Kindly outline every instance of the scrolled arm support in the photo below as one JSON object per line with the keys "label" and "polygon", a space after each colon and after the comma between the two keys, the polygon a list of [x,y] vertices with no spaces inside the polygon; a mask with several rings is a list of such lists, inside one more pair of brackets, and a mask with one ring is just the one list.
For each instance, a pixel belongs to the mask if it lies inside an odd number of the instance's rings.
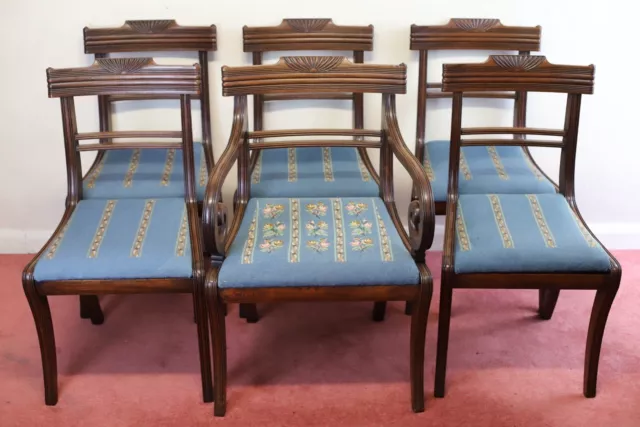
{"label": "scrolled arm support", "polygon": [[210,174],[205,193],[202,215],[204,244],[206,252],[214,259],[220,260],[224,258],[228,226],[228,215],[226,206],[222,202],[222,186],[229,172],[239,156],[246,137],[247,125],[247,110],[246,95],[234,97],[234,115],[231,133],[228,143],[222,155]]}
{"label": "scrolled arm support", "polygon": [[413,182],[414,198],[409,205],[408,212],[408,224],[410,245],[416,259],[424,259],[425,252],[432,246],[435,227],[435,205],[431,186],[422,166],[415,156],[410,152],[401,134],[397,121],[395,102],[395,96],[391,94],[385,94],[383,98],[383,112],[384,128],[388,142],[394,154],[408,172]]}

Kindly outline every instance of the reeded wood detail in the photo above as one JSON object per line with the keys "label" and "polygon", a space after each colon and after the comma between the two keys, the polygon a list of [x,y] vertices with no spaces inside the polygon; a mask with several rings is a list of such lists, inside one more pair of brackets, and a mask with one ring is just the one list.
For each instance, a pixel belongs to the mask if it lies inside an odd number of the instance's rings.
{"label": "reeded wood detail", "polygon": [[449,92],[484,91],[507,90],[588,94],[593,94],[595,66],[558,65],[548,62],[544,56],[512,55],[492,55],[486,62],[478,64],[444,64],[443,69],[443,90]]}
{"label": "reeded wood detail", "polygon": [[150,51],[215,51],[217,47],[216,26],[181,26],[174,20],[127,20],[121,27],[101,28],[84,28],[84,41],[85,53],[104,53]]}
{"label": "reeded wood detail", "polygon": [[253,27],[243,26],[244,52],[258,52],[292,50],[333,50],[356,51],[369,51],[373,49],[373,26],[344,26],[334,24],[332,20],[327,18],[313,18],[307,19],[296,18],[292,19],[284,19],[278,26]]}
{"label": "reeded wood detail", "polygon": [[382,65],[354,64],[344,57],[318,57],[310,60],[303,57],[283,57],[276,64],[266,65],[222,68],[223,96],[250,94],[266,94],[300,92],[324,93],[329,92],[375,93],[406,93],[406,66],[402,64],[396,66]]}
{"label": "reeded wood detail", "polygon": [[49,97],[60,97],[98,95],[110,95],[125,94],[129,96],[134,95],[171,95],[186,94],[194,96],[199,96],[201,92],[201,83],[200,67],[197,63],[191,66],[175,65],[158,65],[150,58],[119,58],[115,59],[97,59],[91,66],[85,67],[58,69],[48,68],[47,74]]}
{"label": "reeded wood detail", "polygon": [[534,51],[540,51],[541,26],[531,27],[505,26],[497,19],[469,19],[453,18],[446,25],[432,26],[411,25],[411,38],[410,49],[415,50],[449,50],[460,49]]}

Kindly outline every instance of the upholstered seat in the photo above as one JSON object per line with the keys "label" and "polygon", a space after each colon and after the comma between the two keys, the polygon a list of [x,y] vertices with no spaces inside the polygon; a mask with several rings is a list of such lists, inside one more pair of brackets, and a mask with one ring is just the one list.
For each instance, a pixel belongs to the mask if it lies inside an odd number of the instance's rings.
{"label": "upholstered seat", "polygon": [[67,224],[52,240],[35,266],[34,276],[36,281],[55,280],[90,279],[161,278],[187,278],[193,275],[190,238],[185,202],[183,198],[157,199],[127,199],[83,200],[79,202]]}
{"label": "upholstered seat", "polygon": [[579,221],[561,194],[515,195],[477,194],[479,195],[459,195],[458,214],[456,221],[455,266],[455,273],[521,272],[608,272],[610,268],[610,258],[593,236]]}
{"label": "upholstered seat", "polygon": [[316,286],[381,285],[416,285],[419,281],[419,273],[416,264],[403,244],[381,198],[253,198],[249,202],[239,231],[231,246],[219,273],[219,288],[289,286],[312,285]]}
{"label": "upholstered seat", "polygon": [[[160,198],[183,197],[185,193],[182,150],[168,149],[125,149],[106,151],[101,161],[94,166],[83,181],[83,195],[85,199],[104,199],[111,198],[115,199],[134,198]],[[194,157],[196,192],[198,200],[203,200],[206,183],[208,177],[204,149],[202,143],[194,143]]]}
{"label": "upholstered seat", "polygon": [[[537,194],[556,193],[555,189],[551,182],[532,164],[525,154],[522,148],[515,146],[479,146],[477,147],[462,147],[459,177],[459,194],[485,194],[490,192],[502,194]],[[425,146],[423,164],[431,183],[435,202],[445,202],[447,197],[450,141],[442,140],[428,142]]]}
{"label": "upholstered seat", "polygon": [[251,192],[252,196],[260,198],[274,197],[376,197],[380,194],[378,186],[365,165],[362,161],[356,148],[350,147],[314,147],[308,148],[268,149],[261,152],[252,173]]}

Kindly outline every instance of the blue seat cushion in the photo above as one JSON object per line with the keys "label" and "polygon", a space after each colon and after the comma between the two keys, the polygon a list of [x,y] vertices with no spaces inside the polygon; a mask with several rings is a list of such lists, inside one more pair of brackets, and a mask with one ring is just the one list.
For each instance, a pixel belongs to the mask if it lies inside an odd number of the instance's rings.
{"label": "blue seat cushion", "polygon": [[[184,181],[183,152],[179,149],[125,149],[106,151],[101,161],[92,168],[83,181],[83,198],[88,199],[94,199],[151,198],[160,198],[185,197]],[[208,176],[203,144],[194,143],[194,158],[196,193],[198,200],[203,200]]]}
{"label": "blue seat cushion", "polygon": [[251,180],[251,196],[257,198],[286,197],[378,197],[379,189],[377,184],[362,161],[356,148],[350,147],[306,147],[302,148],[272,149],[262,150],[252,173]]}
{"label": "blue seat cushion", "polygon": [[219,287],[226,288],[304,286],[394,285],[415,285],[419,283],[419,274],[416,264],[403,244],[382,200],[377,198],[252,198],[249,202],[239,230],[221,267],[219,274]]}
{"label": "blue seat cushion", "polygon": [[90,279],[176,278],[192,278],[192,262],[190,236],[185,201],[181,198],[161,199],[127,199],[83,200],[77,205],[65,227],[58,233],[45,250],[35,266],[34,276],[36,281],[55,280]]}
{"label": "blue seat cushion", "polygon": [[454,268],[456,273],[518,272],[523,273],[586,272],[610,272],[610,258],[594,237],[578,219],[562,194],[500,194],[479,194],[475,195],[460,195],[456,220],[456,234]]}
{"label": "blue seat cushion", "polygon": [[[513,146],[491,147],[480,146],[476,147],[462,147],[459,174],[459,194],[485,194],[489,193],[512,194],[533,194],[556,193],[555,187],[530,161],[521,147]],[[445,202],[447,197],[450,141],[429,141],[425,146],[423,164],[428,177],[431,183],[435,202]]]}

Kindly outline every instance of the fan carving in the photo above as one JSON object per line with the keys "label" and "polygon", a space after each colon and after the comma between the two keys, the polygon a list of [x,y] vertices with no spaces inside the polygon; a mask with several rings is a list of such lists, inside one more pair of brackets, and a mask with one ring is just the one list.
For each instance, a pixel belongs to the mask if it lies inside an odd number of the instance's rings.
{"label": "fan carving", "polygon": [[153,64],[153,58],[102,58],[96,60],[100,67],[113,74],[121,74],[132,73],[148,65]]}
{"label": "fan carving", "polygon": [[500,25],[500,21],[497,19],[461,19],[459,18],[455,19],[451,19],[455,26],[466,31],[474,31],[483,32]]}
{"label": "fan carving", "polygon": [[491,57],[497,65],[502,68],[511,71],[529,71],[538,67],[547,59],[543,56],[528,56],[506,55],[495,55]]}
{"label": "fan carving", "polygon": [[301,72],[326,72],[334,69],[340,66],[346,58],[338,56],[301,56],[299,57],[283,57],[284,61],[288,68]]}
{"label": "fan carving", "polygon": [[134,31],[141,33],[159,33],[176,24],[176,20],[129,20],[125,21],[125,25],[127,25]]}
{"label": "fan carving", "polygon": [[320,31],[324,29],[331,21],[331,19],[283,19],[289,26],[297,31],[306,33]]}

